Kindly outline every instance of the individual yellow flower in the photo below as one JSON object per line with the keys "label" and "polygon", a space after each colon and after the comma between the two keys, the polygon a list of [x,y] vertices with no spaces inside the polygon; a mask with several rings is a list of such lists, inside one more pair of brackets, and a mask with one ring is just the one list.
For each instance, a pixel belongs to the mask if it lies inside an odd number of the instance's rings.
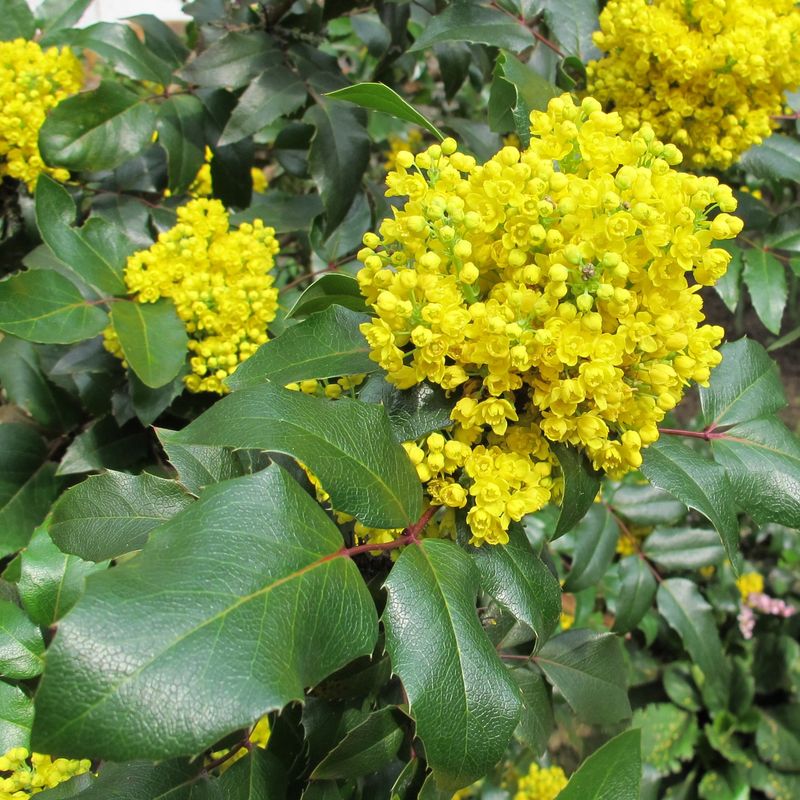
{"label": "individual yellow flower", "polygon": [[68,48],[58,49],[54,47],[44,49],[36,42],[18,39],[0,43],[0,104],[3,110],[0,116],[0,179],[6,176],[23,181],[32,192],[40,174],[45,173],[60,181],[68,180],[70,174],[64,169],[46,167],[37,148],[39,131],[49,111],[65,98],[80,90],[83,80],[83,72],[80,62]]}
{"label": "individual yellow flower", "polygon": [[656,136],[679,146],[694,168],[729,167],[745,149],[767,137],[775,125],[771,118],[782,113],[786,94],[800,83],[800,15],[794,0],[609,0],[600,16],[600,31],[593,36],[604,57],[587,65],[588,92],[621,114],[625,126],[633,130],[646,123],[652,126]]}
{"label": "individual yellow flower", "polygon": [[30,754],[26,748],[15,748],[6,752],[0,759],[0,773],[5,776],[0,778],[0,800],[23,800],[51,788],[75,776],[91,771],[91,761],[86,759],[80,760],[71,760],[60,758],[53,759],[51,756],[37,753]]}
{"label": "individual yellow flower", "polygon": [[[732,191],[715,179],[677,172],[680,151],[657,140],[650,125],[625,135],[619,114],[605,114],[591,97],[577,104],[566,94],[549,102],[547,111],[531,113],[531,143],[525,151],[506,145],[483,166],[459,151],[451,138],[418,154],[397,153],[398,169],[387,176],[388,195],[408,198],[364,240],[358,282],[376,317],[361,326],[375,359],[400,389],[426,381],[441,385],[453,399],[453,426],[435,439],[407,444],[409,455],[432,503],[460,508],[465,499],[473,543],[504,544],[510,523],[560,497],[561,477],[551,443],[566,443],[584,451],[596,469],[618,477],[642,464],[642,449],[659,438],[657,426],[693,381],[706,386],[712,368],[722,359],[716,348],[724,333],[718,326],[704,326],[699,284],[711,284],[725,272],[730,255],[712,241],[736,237],[742,228]],[[458,458],[442,458],[442,447],[459,448]]]}
{"label": "individual yellow flower", "polygon": [[[187,330],[191,372],[184,380],[190,392],[227,392],[222,381],[268,339],[267,326],[276,317],[278,293],[270,274],[278,248],[273,230],[258,219],[231,230],[227,213],[220,201],[198,198],[177,209],[178,224],[160,235],[155,244],[130,256],[125,269],[125,283],[136,300],[142,303],[154,302],[161,298],[171,298]],[[122,359],[122,351],[113,328],[105,332],[105,346],[111,352]]]}
{"label": "individual yellow flower", "polygon": [[748,572],[742,574],[736,581],[737,587],[740,591],[742,602],[746,602],[751,594],[758,593],[762,593],[764,589],[764,580],[762,574],[755,572]]}
{"label": "individual yellow flower", "polygon": [[383,153],[384,159],[384,169],[388,172],[392,171],[397,168],[396,157],[399,152],[410,151],[416,152],[421,146],[423,139],[423,133],[417,128],[410,128],[405,137],[391,134],[388,138],[389,149]]}
{"label": "individual yellow flower", "polygon": [[534,762],[530,766],[528,773],[520,778],[514,800],[554,800],[567,783],[567,778],[563,770],[559,767],[541,767]]}

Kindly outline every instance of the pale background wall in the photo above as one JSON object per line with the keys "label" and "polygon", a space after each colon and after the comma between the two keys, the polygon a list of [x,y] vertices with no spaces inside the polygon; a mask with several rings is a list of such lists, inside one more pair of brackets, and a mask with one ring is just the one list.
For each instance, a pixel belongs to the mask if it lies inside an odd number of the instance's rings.
{"label": "pale background wall", "polygon": [[[87,10],[79,24],[82,27],[100,21],[113,21],[136,14],[149,13],[165,21],[174,21],[188,18],[181,12],[182,0],[94,0]],[[35,7],[39,4],[40,0],[27,0],[30,6]]]}

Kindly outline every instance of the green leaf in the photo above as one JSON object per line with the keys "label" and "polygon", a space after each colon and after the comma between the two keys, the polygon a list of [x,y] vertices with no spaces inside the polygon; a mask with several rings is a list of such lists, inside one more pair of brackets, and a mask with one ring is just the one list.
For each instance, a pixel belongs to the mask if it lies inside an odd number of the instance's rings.
{"label": "green leaf", "polygon": [[27,544],[35,528],[42,522],[61,487],[60,481],[55,477],[55,465],[47,460],[47,449],[41,437],[30,426],[14,423],[0,424],[0,557],[13,553]]}
{"label": "green leaf", "polygon": [[669,703],[658,703],[648,705],[636,711],[632,721],[632,727],[641,729],[642,760],[662,775],[680,772],[683,762],[689,761],[694,757],[698,738],[700,733],[695,716]]}
{"label": "green leaf", "polygon": [[395,708],[387,707],[374,712],[365,720],[347,733],[344,737],[315,768],[311,775],[311,779],[324,779],[355,778],[377,771],[396,756],[405,737],[405,732],[398,722],[399,715]]}
{"label": "green leaf", "polygon": [[664,689],[671,701],[682,708],[691,711],[699,711],[703,708],[701,696],[691,675],[691,669],[686,662],[670,663],[665,669],[663,675],[663,681]]}
{"label": "green leaf", "polygon": [[677,500],[668,493],[652,485],[634,482],[627,484],[623,484],[614,489],[610,497],[610,503],[614,512],[635,525],[646,527],[657,525],[671,525],[683,520],[688,511],[685,505]]}
{"label": "green leaf", "polygon": [[220,146],[236,142],[254,134],[283,116],[293,113],[305,103],[307,96],[307,91],[301,78],[294,72],[281,65],[273,65],[254,80],[242,94],[225,127],[219,141]]}
{"label": "green leaf", "polygon": [[38,627],[20,607],[6,600],[0,600],[0,673],[4,678],[17,679],[33,678],[42,672],[43,666],[44,641]]}
{"label": "green leaf", "polygon": [[520,688],[523,705],[519,724],[515,732],[515,737],[532,750],[536,756],[541,755],[546,749],[549,738],[555,725],[551,698],[546,682],[540,673],[531,669],[523,668],[509,670]]}
{"label": "green leaf", "polygon": [[172,69],[144,44],[129,25],[120,23],[100,22],[75,32],[71,38],[74,45],[93,51],[105,59],[116,72],[130,78],[167,85],[171,82]]}
{"label": "green leaf", "polygon": [[708,518],[718,532],[734,570],[738,574],[741,556],[738,550],[739,527],[734,508],[734,494],[725,470],[669,436],[664,436],[645,450],[641,471],[651,483],[669,492],[688,506],[695,509]]}
{"label": "green leaf", "polygon": [[730,242],[723,242],[719,245],[732,255],[726,272],[714,285],[714,289],[731,313],[735,312],[741,297],[741,276],[744,262],[742,249]]}
{"label": "green leaf", "polygon": [[681,527],[656,527],[644,541],[642,551],[647,558],[666,570],[695,570],[712,565],[719,565],[726,555],[715,530],[703,528]]}
{"label": "green leaf", "polygon": [[776,418],[754,420],[737,425],[726,432],[724,436],[713,441],[712,446],[715,458],[726,470],[735,493],[737,505],[758,523],[773,522],[800,529],[800,441]]}
{"label": "green leaf", "polygon": [[720,427],[732,425],[768,415],[784,407],[787,403],[777,365],[760,344],[747,338],[743,338],[735,342],[725,344],[720,348],[723,358],[722,363],[712,371],[709,386],[700,388],[701,423],[707,427]]}
{"label": "green leaf", "polygon": [[386,631],[386,646],[395,673],[400,677],[407,695],[417,734],[423,742],[427,760],[441,789],[454,791],[476,780],[501,758],[519,720],[521,709],[519,689],[499,659],[479,623],[475,608],[480,576],[469,557],[452,542],[428,539],[403,551],[386,580],[387,600],[383,620]]}
{"label": "green leaf", "polygon": [[558,518],[552,539],[557,538],[575,527],[592,507],[595,498],[600,487],[600,474],[593,470],[586,457],[573,447],[554,443],[553,448],[560,465],[564,479],[564,491]]}
{"label": "green leaf", "polygon": [[575,543],[571,568],[563,588],[569,592],[577,592],[596,584],[601,580],[613,558],[620,533],[620,528],[615,518],[605,506],[594,503],[584,518],[574,529],[573,536]]}
{"label": "green leaf", "polygon": [[53,507],[49,534],[61,550],[89,561],[100,562],[143,547],[151,531],[191,504],[192,499],[178,483],[143,472],[139,476],[122,472],[108,471],[100,475],[90,477],[65,492]]}
{"label": "green leaf", "polygon": [[144,32],[144,43],[146,48],[175,70],[184,63],[190,52],[180,37],[164,22],[151,14],[139,14],[126,17],[127,21],[132,22]]}
{"label": "green leaf", "polygon": [[566,787],[557,795],[556,800],[639,800],[642,768],[640,746],[640,730],[629,730],[613,738],[585,760],[571,777]]}
{"label": "green leaf", "polygon": [[656,591],[656,580],[644,560],[635,555],[631,555],[620,561],[620,588],[616,606],[616,612],[613,628],[614,632],[625,633],[634,629],[639,623],[647,611],[651,608]]}
{"label": "green leaf", "polygon": [[71,29],[79,20],[92,0],[44,0],[37,8],[37,13],[44,35],[42,44],[46,43],[48,33],[57,32],[63,29]]}
{"label": "green leaf", "polygon": [[107,251],[103,252],[95,234],[101,231],[107,232],[111,224],[99,219],[81,231],[72,227],[76,213],[75,202],[63,186],[43,173],[38,179],[35,196],[36,222],[43,239],[49,248],[74,274],[101,293],[113,294],[123,294],[127,292],[123,274],[124,258],[119,254],[108,257]]}
{"label": "green leaf", "polygon": [[501,11],[474,3],[455,3],[446,7],[443,12],[431,18],[428,24],[408,50],[412,52],[426,49],[440,42],[464,41],[489,45],[517,52],[535,44],[535,39],[526,26]]}
{"label": "green leaf", "polygon": [[36,22],[28,4],[25,0],[7,0],[3,5],[3,15],[0,21],[0,41],[11,41],[20,38],[29,40],[33,38],[36,31]]}
{"label": "green leaf", "polygon": [[379,366],[369,358],[370,347],[358,327],[370,317],[334,305],[289,328],[278,337],[261,346],[247,361],[243,362],[225,382],[232,390],[246,388],[268,380],[280,385],[305,379],[323,379],[354,374],[374,372]]}
{"label": "green leaf", "polygon": [[482,588],[513,614],[517,619],[530,627],[536,634],[538,648],[548,639],[557,625],[561,609],[561,593],[558,581],[540,558],[533,550],[520,525],[512,524],[508,531],[510,541],[506,545],[475,547],[467,548],[480,574]]}
{"label": "green leaf", "polygon": [[357,280],[350,276],[342,273],[328,273],[319,278],[305,289],[288,313],[287,318],[309,315],[326,309],[332,305],[342,306],[353,311],[363,312],[367,309],[364,298],[360,291]]}
{"label": "green leaf", "polygon": [[287,795],[287,782],[286,767],[276,755],[271,752],[255,747],[249,755],[238,760],[224,772],[219,781],[222,797],[238,800],[284,800]]}
{"label": "green leaf", "polygon": [[[111,571],[93,575],[82,598],[63,621],[48,653],[46,670],[37,694],[33,746],[38,752],[89,753],[112,761],[139,757],[157,759],[198,752],[231,731],[250,724],[265,712],[304,698],[304,690],[354,658],[371,653],[377,637],[377,620],[372,600],[355,564],[338,555],[342,547],[341,535],[322,509],[275,463],[261,472],[207,488],[199,499],[153,533],[147,547],[136,558]],[[231,671],[231,653],[239,666]]]}
{"label": "green leaf", "polygon": [[80,409],[74,398],[62,388],[49,381],[43,373],[37,348],[28,342],[10,335],[5,335],[0,342],[0,379],[8,401],[25,410],[32,418],[46,429],[58,431],[65,431],[76,425],[80,417]]}
{"label": "green leaf", "polygon": [[154,303],[140,303],[136,301],[117,301],[111,307],[111,320],[124,355],[130,367],[145,385],[152,388],[157,388],[170,382],[180,371],[186,362],[188,336],[171,300],[162,299]]}
{"label": "green leaf", "polygon": [[150,145],[156,120],[156,111],[145,99],[116,82],[104,80],[97,89],[78,94],[61,101],[48,115],[39,132],[39,147],[44,161],[48,164],[76,171],[112,169],[141,152]]}
{"label": "green leaf", "polygon": [[773,765],[776,769],[792,772],[800,772],[800,703],[788,703],[784,705],[760,710],[760,717],[756,734],[756,747],[761,758]]}
{"label": "green leaf", "polygon": [[167,409],[171,406],[174,400],[182,394],[185,386],[184,379],[188,371],[189,366],[187,363],[178,373],[172,381],[156,389],[148,387],[130,370],[128,370],[128,391],[133,409],[137,418],[143,426],[149,426]]}
{"label": "green leaf", "polygon": [[796,774],[784,773],[777,771],[763,769],[763,765],[757,764],[761,769],[752,770],[749,776],[750,785],[760,790],[771,800],[792,800],[800,795],[800,775]]}
{"label": "green leaf", "polygon": [[174,436],[173,441],[179,444],[217,445],[242,448],[255,448],[286,453],[306,464],[330,494],[333,508],[354,516],[367,526],[385,528],[404,527],[416,521],[422,514],[421,487],[415,471],[402,448],[394,441],[386,412],[374,406],[344,398],[334,401],[311,397],[269,384],[265,384],[235,392],[224,398]]}
{"label": "green leaf", "polygon": [[546,0],[544,16],[548,28],[562,48],[572,55],[578,56],[584,63],[601,56],[592,39],[592,33],[598,29],[598,19],[599,13],[597,0]]}
{"label": "green leaf", "polygon": [[750,172],[757,178],[780,181],[785,180],[800,182],[800,143],[789,136],[781,134],[774,134],[759,145],[752,147],[741,156],[739,163],[746,171]]}
{"label": "green leaf", "polygon": [[9,750],[16,747],[30,748],[30,732],[33,721],[34,712],[32,700],[18,687],[0,680],[0,748],[5,754]]}
{"label": "green leaf", "polygon": [[77,557],[61,552],[48,534],[47,526],[43,526],[36,531],[20,558],[20,576],[17,582],[17,587],[22,604],[29,617],[39,626],[48,627],[58,621],[75,603],[83,592],[86,577],[93,572],[106,568],[105,564],[98,565],[84,561]]}
{"label": "green leaf", "polygon": [[548,679],[560,692],[577,715],[585,722],[608,725],[631,716],[631,710],[627,695],[626,670],[620,639],[612,634],[597,634],[585,629],[576,629],[567,631],[549,640],[534,659]]}
{"label": "green leaf", "polygon": [[[323,212],[322,201],[317,194],[294,196],[270,188],[268,193],[258,198],[255,203],[243,211],[231,217],[231,223],[237,225],[259,219],[265,220],[267,225],[275,229],[276,233],[285,233],[299,231],[308,231],[314,218]],[[362,305],[354,310],[364,310],[363,299]]]}
{"label": "green leaf", "polygon": [[788,296],[784,265],[773,255],[759,248],[750,248],[744,252],[744,262],[743,279],[749,291],[753,305],[760,319],[768,330],[776,335],[780,334],[781,324]]}
{"label": "green leaf", "polygon": [[709,708],[714,711],[726,707],[729,693],[730,668],[725,655],[711,608],[692,581],[680,578],[673,578],[662,581],[656,596],[659,613],[680,637],[703,681],[700,689]]}
{"label": "green leaf", "polygon": [[360,188],[362,177],[369,162],[370,140],[359,113],[339,103],[329,101],[312,106],[303,118],[316,127],[309,151],[309,169],[321,196],[326,215],[326,232],[332,232],[346,216]]}
{"label": "green leaf", "polygon": [[230,31],[216,41],[186,66],[179,74],[184,79],[191,83],[205,87],[223,87],[234,89],[247,85],[255,76],[274,65],[281,57],[272,39],[262,31],[253,30],[246,32]]}
{"label": "green leaf", "polygon": [[113,417],[105,416],[92,422],[85,431],[76,437],[67,449],[58,468],[57,475],[70,475],[105,469],[134,469],[141,466],[141,462],[148,455],[149,449],[148,437],[143,429],[134,423],[119,427]]}
{"label": "green leaf", "polygon": [[0,282],[0,329],[26,340],[47,343],[71,343],[92,338],[102,331],[108,323],[108,314],[96,305],[90,305],[71,282],[56,272],[47,270],[26,270]]}
{"label": "green leaf", "polygon": [[382,83],[375,83],[365,82],[326,93],[326,97],[352,103],[361,107],[382,112],[424,128],[437,137],[440,141],[445,138],[443,133],[429,120],[389,87]]}
{"label": "green leaf", "polygon": [[199,99],[190,94],[181,94],[170,97],[160,105],[156,122],[158,141],[167,153],[168,173],[168,187],[172,193],[180,193],[187,189],[195,178],[205,159],[205,141],[203,133],[204,109]]}
{"label": "green leaf", "polygon": [[386,410],[395,439],[399,442],[411,441],[433,431],[440,430],[451,425],[450,413],[452,405],[441,388],[425,382],[418,384],[406,390],[401,390],[389,383],[381,374],[370,376],[359,392],[359,398],[365,403],[381,403]]}

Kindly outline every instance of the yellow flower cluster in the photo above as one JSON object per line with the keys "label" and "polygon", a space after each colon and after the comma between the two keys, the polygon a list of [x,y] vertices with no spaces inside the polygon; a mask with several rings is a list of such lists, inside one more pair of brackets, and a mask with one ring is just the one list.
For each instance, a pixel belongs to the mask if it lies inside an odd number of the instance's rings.
{"label": "yellow flower cluster", "polygon": [[746,149],[769,135],[773,126],[771,116],[782,113],[785,91],[793,89],[800,83],[800,17],[794,0],[610,0],[600,15],[600,29],[593,40],[606,56],[588,65],[588,89],[598,100],[615,108],[631,130],[649,122],[658,137],[680,147],[694,168],[714,167],[727,168]]}
{"label": "yellow flower cluster", "polygon": [[531,113],[531,145],[525,152],[507,145],[483,166],[459,151],[451,138],[416,155],[399,153],[397,170],[387,175],[388,195],[409,198],[378,231],[365,235],[358,281],[377,318],[361,326],[372,354],[394,384],[403,389],[426,380],[440,385],[455,398],[451,432],[417,443],[408,452],[433,501],[458,508],[473,500],[467,516],[474,542],[505,543],[507,526],[558,496],[560,480],[550,442],[568,443],[583,450],[596,468],[617,477],[642,464],[641,448],[658,439],[657,423],[676,405],[692,379],[704,385],[721,356],[715,349],[724,334],[720,327],[704,326],[699,284],[712,284],[725,273],[730,255],[711,241],[736,237],[743,224],[728,213],[737,207],[730,189],[711,177],[697,177],[672,169],[682,159],[676,147],[659,142],[648,125],[626,137],[618,113],[604,114],[596,100],[587,97],[578,105],[568,94],[550,101],[547,111]]}
{"label": "yellow flower cluster", "polygon": [[[205,162],[201,167],[188,189],[188,194],[193,197],[207,197],[212,195],[213,191],[211,169],[211,162],[213,158],[213,153],[210,147],[206,146],[205,151]],[[252,167],[250,172],[254,191],[258,193],[264,192],[268,186],[268,181],[263,170],[256,167]],[[168,189],[165,195],[170,197],[171,193]]]}
{"label": "yellow flower cluster", "polygon": [[566,775],[560,767],[541,767],[534,762],[530,766],[528,773],[520,778],[514,800],[554,800],[567,783]]}
{"label": "yellow flower cluster", "polygon": [[[191,392],[227,392],[222,381],[268,339],[267,327],[277,313],[277,293],[270,273],[278,247],[273,228],[265,227],[261,219],[230,230],[228,214],[219,200],[194,199],[177,210],[178,221],[174,227],[161,234],[154,245],[129,257],[125,271],[126,286],[139,302],[146,303],[168,298],[172,300],[188,332],[191,372],[184,380]],[[106,348],[121,358],[122,352],[114,331],[109,329],[106,333]]]}
{"label": "yellow flower cluster", "polygon": [[88,772],[91,768],[91,760],[69,760],[61,758],[54,759],[50,756],[36,753],[31,754],[24,748],[14,748],[5,753],[0,759],[0,773],[5,777],[0,777],[0,800],[22,800],[66,781],[75,776]]}
{"label": "yellow flower cluster", "polygon": [[394,171],[397,167],[396,158],[399,153],[407,151],[416,152],[420,149],[423,141],[423,136],[421,131],[416,128],[412,128],[408,132],[405,138],[397,135],[390,135],[388,138],[389,150],[383,153],[385,160],[383,165],[386,172]]}
{"label": "yellow flower cluster", "polygon": [[755,572],[748,572],[742,574],[736,581],[737,587],[740,591],[742,602],[746,602],[751,594],[756,593],[762,593],[764,589],[764,580],[762,574]]}
{"label": "yellow flower cluster", "polygon": [[287,384],[285,388],[314,396],[323,396],[329,399],[339,399],[343,394],[351,392],[364,381],[366,374],[354,374],[330,381],[322,381],[314,379],[308,379],[298,382]]}
{"label": "yellow flower cluster", "polygon": [[41,158],[38,147],[38,134],[47,114],[57,103],[80,89],[83,81],[82,67],[75,55],[67,48],[60,50],[54,47],[43,50],[39,44],[21,39],[0,43],[0,105],[3,110],[0,120],[0,179],[6,176],[25,182],[29,190],[33,190],[38,176],[44,172],[61,181],[68,180],[69,174],[66,170],[47,167]]}

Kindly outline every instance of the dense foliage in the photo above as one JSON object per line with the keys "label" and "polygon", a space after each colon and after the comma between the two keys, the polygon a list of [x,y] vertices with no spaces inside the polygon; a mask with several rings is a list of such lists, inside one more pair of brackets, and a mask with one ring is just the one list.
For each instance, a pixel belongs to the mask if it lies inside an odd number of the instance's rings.
{"label": "dense foliage", "polygon": [[789,800],[800,795],[800,446],[797,407],[800,146],[796,136],[800,12],[790,0],[496,0],[190,2],[185,31],[147,15],[75,29],[89,0],[46,0],[35,13],[21,0],[8,0],[0,17],[0,271],[0,798],[170,799],[623,800],[673,798]]}

